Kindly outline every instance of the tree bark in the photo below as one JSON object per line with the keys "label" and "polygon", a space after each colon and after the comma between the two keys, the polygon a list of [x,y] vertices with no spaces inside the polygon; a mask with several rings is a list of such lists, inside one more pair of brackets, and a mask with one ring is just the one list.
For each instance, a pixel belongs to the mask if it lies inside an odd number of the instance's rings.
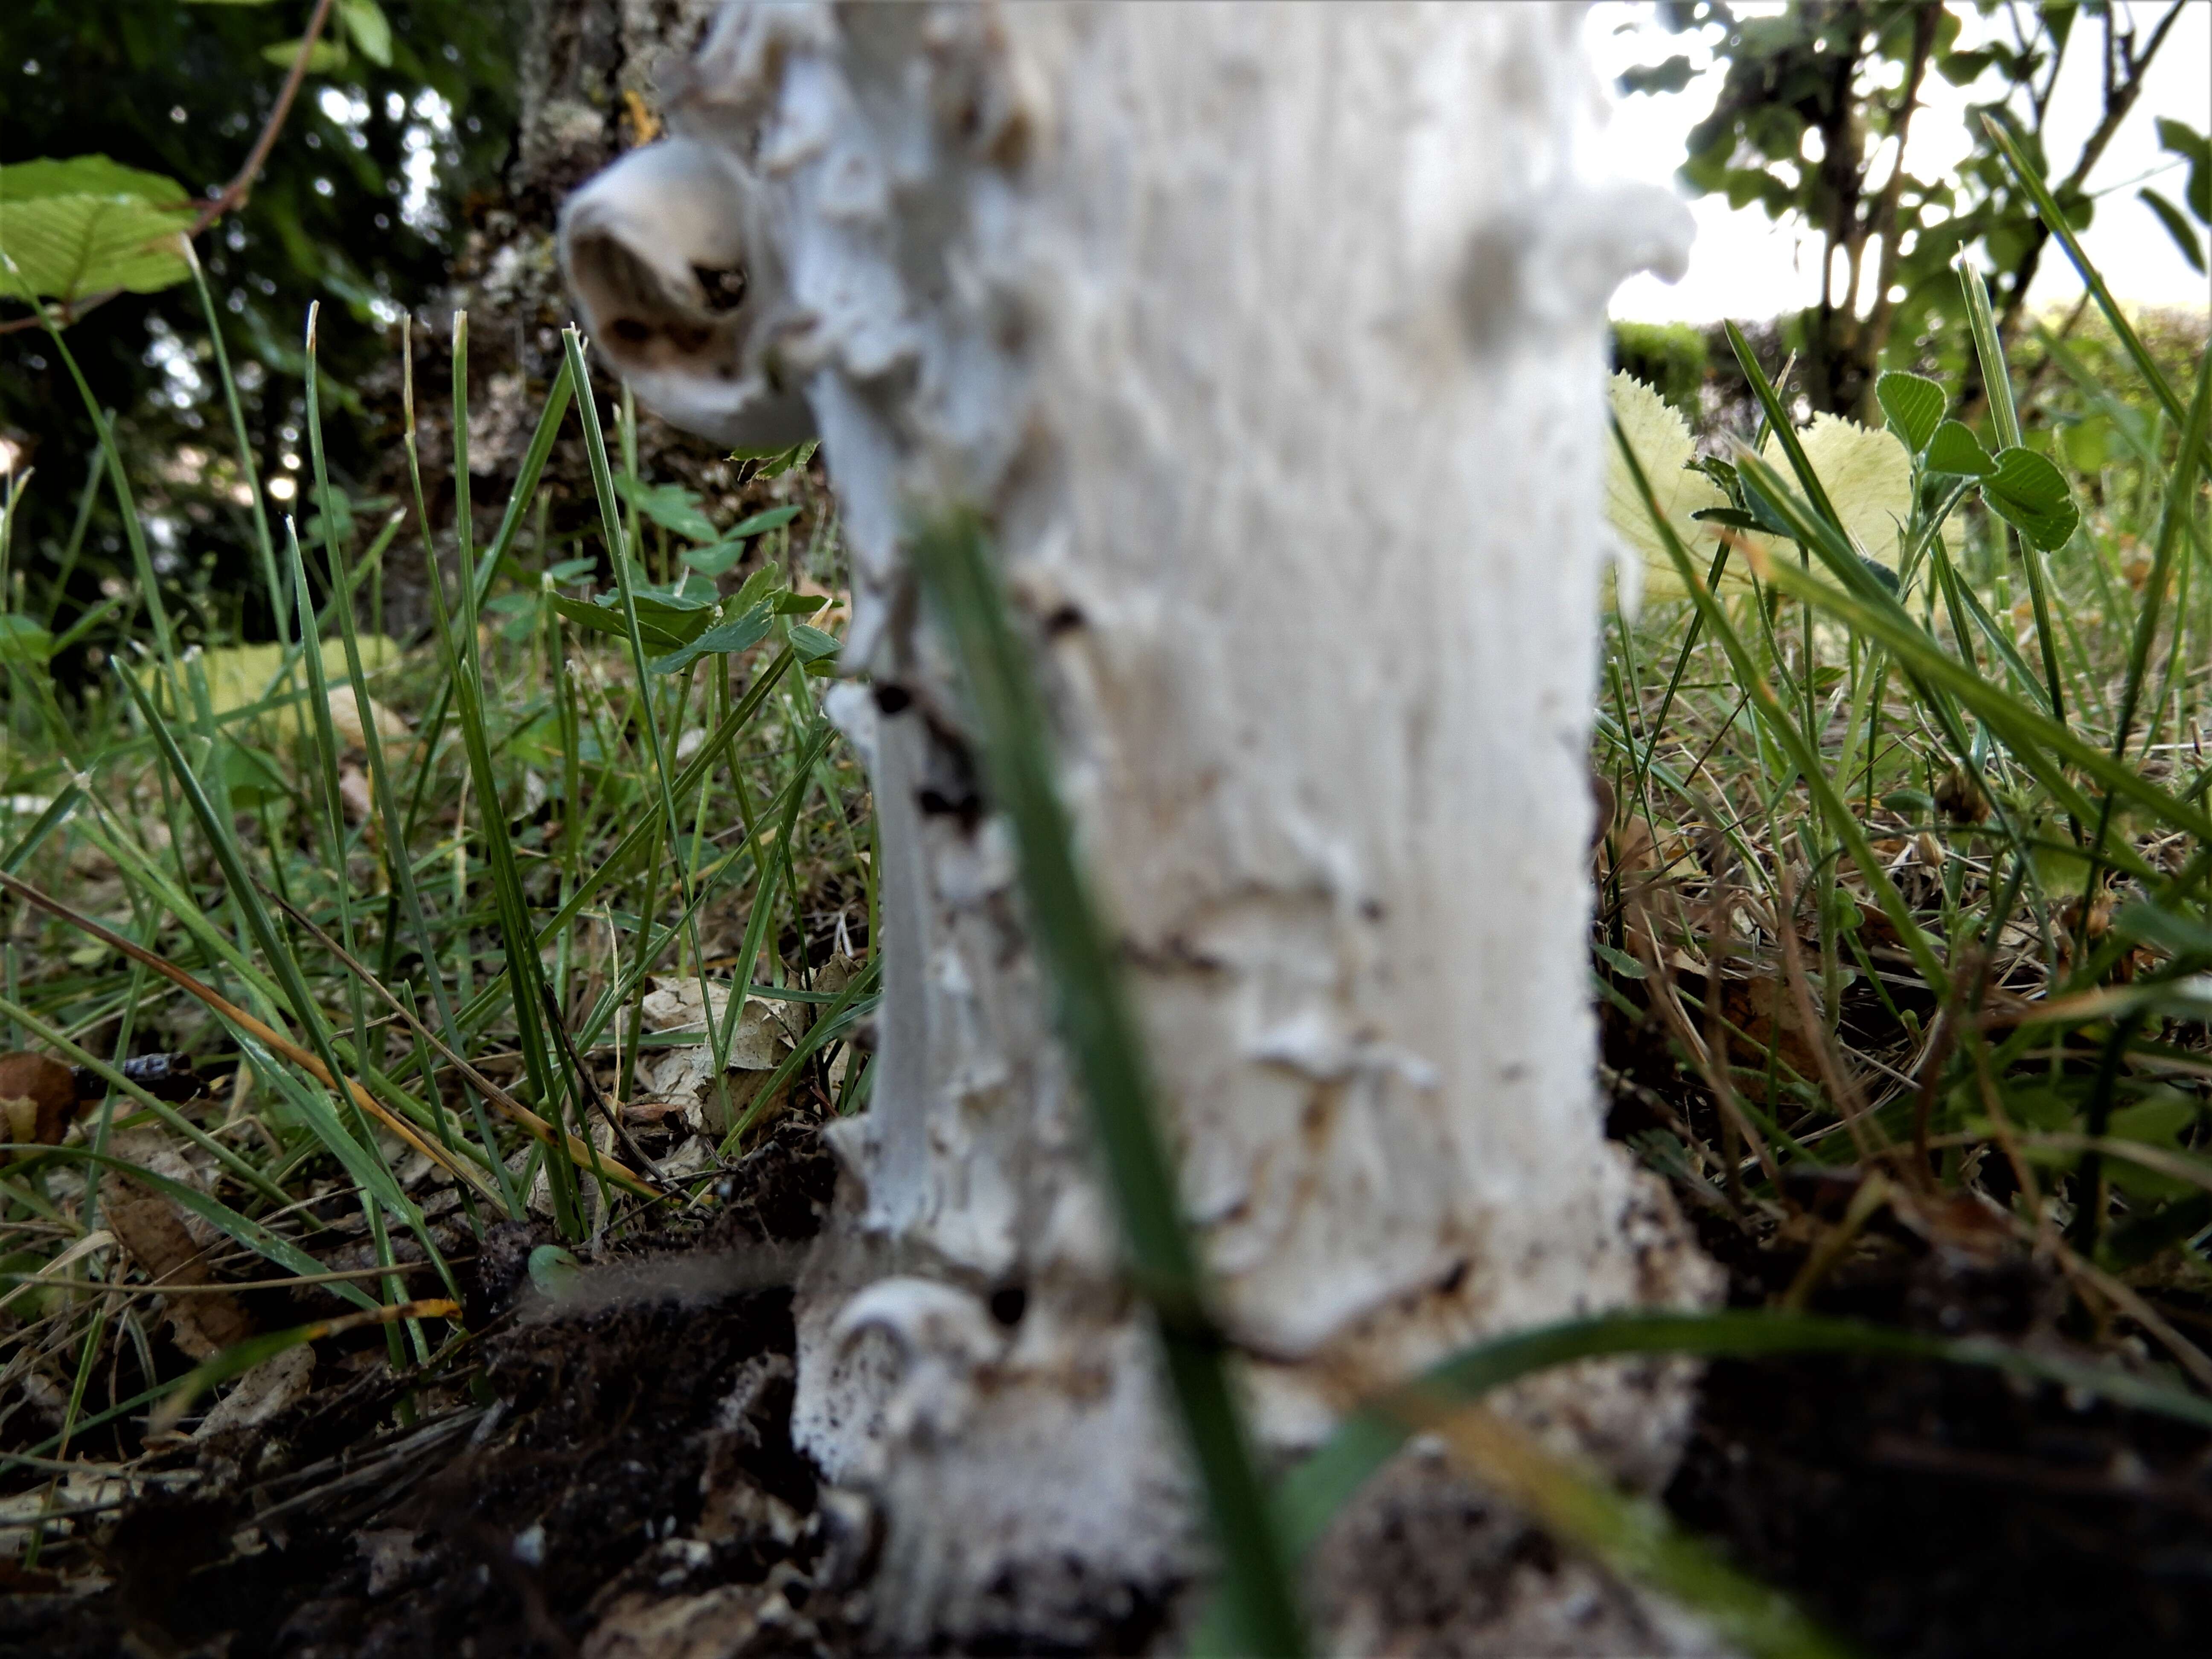
{"label": "tree bark", "polygon": [[[872,1490],[889,1522],[877,1607],[888,1638],[1088,1643],[1188,1583],[1203,1559],[1184,1475],[1019,910],[1006,836],[980,800],[957,685],[902,562],[905,529],[949,509],[983,512],[1053,702],[1065,789],[1142,1012],[1193,1217],[1249,1367],[1258,1432],[1279,1452],[1312,1444],[1347,1398],[1483,1335],[1624,1303],[1703,1300],[1713,1280],[1660,1191],[1602,1139],[1587,988],[1588,728],[1595,665],[1605,297],[1628,270],[1680,261],[1687,218],[1670,198],[1588,190],[1571,159],[1591,97],[1571,8],[832,8],[738,9],[716,25],[670,109],[675,142],[627,158],[570,200],[562,251],[599,347],[686,424],[727,438],[799,393],[817,423],[855,568],[856,613],[832,710],[870,760],[880,826],[886,994],[872,1108],[833,1130],[848,1179],[801,1292],[799,1437],[832,1481]],[[1664,1478],[1687,1402],[1679,1369],[1613,1366],[1522,1389],[1513,1409],[1569,1444],[1648,1482]]]}

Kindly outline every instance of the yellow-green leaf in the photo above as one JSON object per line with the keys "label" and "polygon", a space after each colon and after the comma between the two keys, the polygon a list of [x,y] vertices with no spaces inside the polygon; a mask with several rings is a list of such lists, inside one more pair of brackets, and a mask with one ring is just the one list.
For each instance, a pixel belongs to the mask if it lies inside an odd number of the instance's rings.
{"label": "yellow-green leaf", "polygon": [[388,20],[375,0],[338,0],[337,9],[349,40],[374,65],[388,68],[392,62],[392,34]]}
{"label": "yellow-green leaf", "polygon": [[0,295],[27,301],[41,299],[72,301],[118,289],[150,294],[173,285],[190,276],[179,235],[190,223],[192,205],[184,187],[167,177],[121,166],[102,155],[58,160],[44,159],[0,167]]}
{"label": "yellow-green leaf", "polygon": [[[309,73],[327,74],[344,68],[349,60],[344,45],[325,40],[317,40],[308,55],[307,67]],[[269,62],[289,70],[299,55],[301,40],[295,39],[263,48],[263,57]]]}
{"label": "yellow-green leaf", "polygon": [[1943,419],[1947,401],[1941,385],[1924,377],[1900,371],[1881,373],[1876,385],[1876,398],[1893,428],[1911,453],[1917,455],[1925,449]]}

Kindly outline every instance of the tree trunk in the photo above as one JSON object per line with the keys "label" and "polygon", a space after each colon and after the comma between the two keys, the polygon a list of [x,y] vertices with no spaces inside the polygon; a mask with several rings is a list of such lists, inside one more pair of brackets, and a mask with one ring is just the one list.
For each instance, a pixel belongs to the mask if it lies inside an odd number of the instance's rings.
{"label": "tree trunk", "polygon": [[[1602,1139],[1588,1004],[1585,750],[1595,666],[1605,297],[1629,270],[1680,262],[1687,217],[1668,198],[1585,191],[1570,161],[1590,100],[1572,8],[814,8],[737,9],[715,27],[670,110],[678,140],[625,159],[569,202],[563,252],[598,343],[664,411],[726,441],[786,441],[794,393],[817,422],[855,568],[856,613],[834,713],[870,758],[880,824],[886,996],[872,1108],[834,1130],[848,1179],[802,1291],[799,1436],[831,1480],[873,1491],[889,1522],[877,1608],[889,1638],[1089,1642],[1159,1606],[1200,1559],[1182,1460],[1130,1297],[1014,889],[1007,837],[982,806],[945,647],[922,621],[901,551],[908,525],[963,506],[985,514],[1053,702],[1066,791],[1141,1007],[1192,1215],[1249,1365],[1255,1422],[1270,1448],[1312,1444],[1346,1399],[1482,1335],[1623,1303],[1701,1300],[1711,1279],[1661,1194]],[[1664,1477],[1687,1398],[1679,1370],[1594,1369],[1522,1392],[1516,1410],[1628,1474]]]}

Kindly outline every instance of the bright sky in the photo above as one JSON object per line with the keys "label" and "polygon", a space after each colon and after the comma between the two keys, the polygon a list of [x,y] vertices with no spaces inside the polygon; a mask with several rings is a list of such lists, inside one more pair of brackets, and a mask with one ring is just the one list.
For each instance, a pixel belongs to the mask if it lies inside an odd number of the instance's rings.
{"label": "bright sky", "polygon": [[[2082,240],[2087,254],[2123,301],[2203,307],[2212,302],[2212,282],[2191,268],[2136,190],[2147,181],[2178,202],[2186,174],[2178,159],[2159,148],[2153,120],[2166,114],[2212,131],[2212,0],[2187,0],[2187,9],[2161,48],[2142,94],[2088,179],[2099,209]],[[1613,106],[1592,161],[1605,173],[1670,185],[1684,156],[1686,131],[1711,110],[1723,78],[1694,35],[1670,35],[1650,3],[1607,0],[1590,8],[1584,40]],[[1686,276],[1671,288],[1649,274],[1632,278],[1617,291],[1611,307],[1615,317],[1650,321],[1766,318],[1818,301],[1819,237],[1789,222],[1773,222],[1758,207],[1733,211],[1722,195],[1692,201],[1698,231]],[[2081,17],[2053,100],[2046,138],[2057,169],[2065,171],[2101,113],[2100,23]],[[1908,165],[1916,178],[1948,173],[1970,151],[1964,111],[1996,95],[1996,75],[1972,87],[1955,88],[1931,72],[1910,134]],[[1620,96],[1612,88],[1620,72],[1637,64],[1658,63],[1681,52],[1701,70],[1680,94]],[[2053,246],[2043,258],[2031,296],[2039,306],[2078,297],[2081,283],[2062,250]],[[2145,39],[2172,0],[2124,0]],[[1970,45],[2000,23],[1963,6],[1962,44]],[[1779,10],[1779,5],[1738,3],[1739,13]],[[1878,161],[1874,184],[1887,176]]]}

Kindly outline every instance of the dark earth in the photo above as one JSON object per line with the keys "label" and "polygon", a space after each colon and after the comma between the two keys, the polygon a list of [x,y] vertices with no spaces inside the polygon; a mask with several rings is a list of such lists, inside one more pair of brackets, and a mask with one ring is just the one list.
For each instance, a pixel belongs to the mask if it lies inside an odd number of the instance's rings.
{"label": "dark earth", "polygon": [[[143,1500],[92,1536],[109,1589],[70,1595],[51,1573],[15,1571],[0,1607],[0,1659],[105,1659],[105,1656],[531,1656],[532,1659],[852,1653],[866,1650],[861,1623],[876,1522],[863,1500],[822,1490],[787,1433],[793,1369],[789,1270],[830,1202],[836,1169],[812,1123],[792,1115],[731,1176],[716,1219],[694,1234],[639,1240],[550,1304],[525,1270],[536,1236],[517,1225],[496,1231],[468,1272],[476,1358],[416,1397],[449,1402],[388,1427],[402,1386],[380,1364],[337,1375],[249,1443],[199,1449],[204,1497]],[[2174,1425],[1952,1366],[1823,1358],[1712,1364],[1668,1507],[1869,1653],[1904,1656],[2201,1653],[2212,1623],[2212,1438]],[[2027,1261],[1877,1225],[1828,1278],[1812,1307],[1930,1331],[2020,1336],[2065,1322],[2065,1293]],[[1449,1571],[1449,1539],[1498,1535],[1470,1498],[1458,1524],[1434,1515],[1403,1559],[1361,1564],[1435,1640],[1409,1650],[1461,1650],[1487,1566]],[[1737,1304],[1761,1304],[1790,1284],[1804,1255],[1685,1194],[1705,1246],[1729,1268]],[[1150,1620],[1106,1642],[1124,1651],[1172,1642],[1168,1627]],[[1523,1528],[1509,1548],[1549,1571],[1553,1547]],[[1384,1557],[1395,1528],[1362,1540]]]}

